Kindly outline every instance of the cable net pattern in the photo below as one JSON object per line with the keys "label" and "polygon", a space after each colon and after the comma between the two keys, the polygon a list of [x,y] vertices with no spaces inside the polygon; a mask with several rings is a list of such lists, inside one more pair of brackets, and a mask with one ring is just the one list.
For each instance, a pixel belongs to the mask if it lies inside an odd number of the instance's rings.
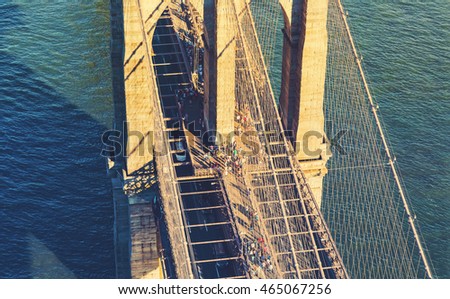
{"label": "cable net pattern", "polygon": [[[324,104],[326,124],[326,133],[331,142],[332,156],[327,165],[329,171],[324,180],[322,204],[321,210],[329,226],[350,277],[355,278],[432,278],[432,267],[427,260],[427,252],[422,241],[416,218],[410,206],[395,159],[389,148],[389,142],[383,132],[381,119],[377,112],[378,108],[372,98],[349,29],[346,16],[340,0],[330,0],[327,25],[328,33],[328,57]],[[281,47],[274,31],[278,31],[279,3],[275,0],[260,0],[252,2],[252,9],[257,16],[267,11],[268,18],[255,19],[266,62],[273,62],[274,50]],[[282,50],[276,50],[279,56]]]}

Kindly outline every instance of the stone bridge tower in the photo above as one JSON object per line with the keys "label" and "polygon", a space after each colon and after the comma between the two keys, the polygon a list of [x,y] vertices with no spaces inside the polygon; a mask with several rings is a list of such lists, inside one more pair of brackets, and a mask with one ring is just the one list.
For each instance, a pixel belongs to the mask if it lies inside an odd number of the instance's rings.
{"label": "stone bridge tower", "polygon": [[327,57],[327,26],[328,0],[279,0],[284,16],[284,35],[281,92],[280,97],[280,113],[285,128],[290,132],[298,160],[300,161],[302,169],[307,177],[316,199],[320,204],[322,192],[322,180],[327,171],[325,165],[330,155],[327,149],[327,141],[324,131],[324,115],[323,106]]}
{"label": "stone bridge tower", "polygon": [[237,30],[236,17],[234,11],[235,9],[241,9],[245,0],[188,0],[187,3],[191,5],[199,14],[203,20],[205,48],[204,63],[205,92],[204,109],[204,117],[207,123],[208,130],[216,132],[224,137],[234,131],[234,114],[236,103],[235,93],[236,85],[236,38]]}

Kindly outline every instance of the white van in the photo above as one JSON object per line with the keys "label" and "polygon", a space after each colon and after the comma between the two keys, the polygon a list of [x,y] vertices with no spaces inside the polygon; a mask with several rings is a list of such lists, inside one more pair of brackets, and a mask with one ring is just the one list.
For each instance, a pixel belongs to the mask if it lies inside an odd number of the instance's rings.
{"label": "white van", "polygon": [[182,162],[186,161],[187,157],[186,152],[186,150],[184,146],[182,141],[178,141],[177,143],[176,141],[176,149],[179,151],[183,151],[183,153],[176,153],[176,157],[177,161]]}

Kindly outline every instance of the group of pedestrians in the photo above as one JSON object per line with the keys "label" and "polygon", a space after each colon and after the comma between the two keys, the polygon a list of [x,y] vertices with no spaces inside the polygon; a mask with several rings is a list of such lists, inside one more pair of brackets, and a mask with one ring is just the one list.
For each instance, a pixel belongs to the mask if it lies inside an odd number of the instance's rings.
{"label": "group of pedestrians", "polygon": [[[267,271],[272,272],[274,268],[271,256],[270,257],[269,251],[264,239],[261,236],[257,241],[246,239],[244,241],[244,252],[248,258],[252,265],[256,266],[263,270]],[[251,269],[250,273],[254,278],[257,274],[255,269]]]}
{"label": "group of pedestrians", "polygon": [[[189,62],[190,68],[196,76],[195,80],[199,86],[199,87],[203,88],[204,86],[203,69],[204,53],[203,43],[201,39],[201,32],[204,28],[195,28],[202,25],[201,20],[194,20],[194,16],[191,15],[190,9],[181,9],[178,13],[179,17],[184,20],[188,28],[187,31],[179,29],[179,36],[184,45]],[[183,4],[182,3],[182,8],[185,8]]]}
{"label": "group of pedestrians", "polygon": [[199,96],[198,92],[191,86],[185,88],[179,89],[175,92],[179,113],[182,119],[185,123],[189,123],[189,115],[187,111],[187,104],[191,105]]}

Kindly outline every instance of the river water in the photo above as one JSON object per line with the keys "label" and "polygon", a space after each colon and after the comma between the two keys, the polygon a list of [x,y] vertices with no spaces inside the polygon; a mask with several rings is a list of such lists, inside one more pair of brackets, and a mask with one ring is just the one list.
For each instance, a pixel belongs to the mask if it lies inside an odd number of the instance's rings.
{"label": "river water", "polygon": [[[2,160],[0,164],[0,278],[49,278],[53,277],[114,278],[113,222],[113,210],[110,181],[106,178],[104,161],[100,156],[100,134],[111,126],[113,115],[109,53],[109,0],[94,1],[55,1],[45,5],[40,1],[1,1],[0,6],[0,146]],[[448,18],[450,1],[425,2],[367,1],[346,0],[346,4],[355,38],[361,50],[374,93],[380,106],[400,166],[438,277],[450,277],[450,154],[450,138],[448,132],[450,125],[450,65],[449,61],[450,29]]]}

